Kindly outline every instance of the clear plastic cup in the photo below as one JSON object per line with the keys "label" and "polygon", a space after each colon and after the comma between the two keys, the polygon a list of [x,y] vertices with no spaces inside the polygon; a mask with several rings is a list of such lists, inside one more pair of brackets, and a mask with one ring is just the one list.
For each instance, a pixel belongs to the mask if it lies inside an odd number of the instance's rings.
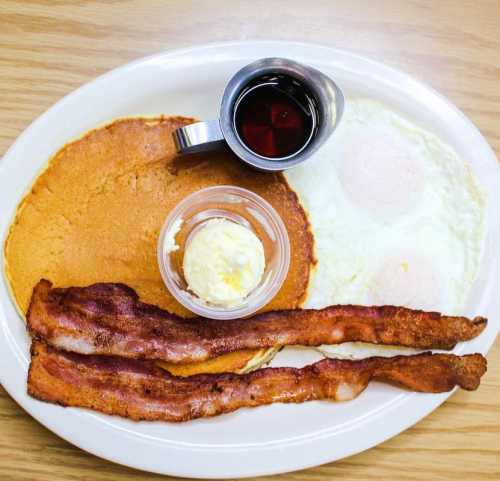
{"label": "clear plastic cup", "polygon": [[[278,292],[286,277],[290,262],[290,245],[286,228],[281,218],[271,205],[261,197],[250,191],[239,187],[221,185],[200,190],[188,196],[171,211],[162,228],[158,243],[157,255],[161,275],[168,289],[181,304],[191,311],[203,317],[223,320],[244,317],[254,313],[271,301]],[[251,229],[263,243],[266,263],[264,273],[260,282],[236,307],[223,307],[207,303],[190,291],[184,277],[182,268],[184,251],[191,235],[207,221],[214,218],[225,218]],[[169,253],[173,234],[178,249]]]}

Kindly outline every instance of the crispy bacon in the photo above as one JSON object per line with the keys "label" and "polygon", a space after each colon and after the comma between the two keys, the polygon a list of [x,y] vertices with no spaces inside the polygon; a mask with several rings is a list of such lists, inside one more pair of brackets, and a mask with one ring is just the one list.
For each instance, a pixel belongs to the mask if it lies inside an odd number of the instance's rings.
{"label": "crispy bacon", "polygon": [[268,312],[245,319],[223,321],[201,318],[183,319],[153,306],[140,302],[135,291],[123,284],[101,283],[86,287],[52,288],[49,281],[41,280],[34,289],[27,317],[30,332],[57,348],[84,354],[116,355],[129,358],[162,360],[174,363],[188,363],[202,361],[236,350],[289,345],[313,346],[355,341],[429,349],[452,349],[458,341],[468,340],[481,334],[488,321],[480,316],[470,320],[464,317],[453,317],[399,307],[332,306],[321,310],[297,310]]}
{"label": "crispy bacon", "polygon": [[34,341],[32,345],[32,359],[28,377],[28,391],[30,395],[41,400],[68,406],[83,407],[136,420],[161,420],[178,422],[230,412],[243,407],[253,407],[277,402],[298,403],[313,400],[343,401],[353,399],[365,389],[371,380],[396,384],[414,391],[433,393],[449,391],[456,386],[475,391],[486,368],[486,359],[479,354],[460,356],[427,353],[389,358],[374,357],[358,361],[325,359],[303,368],[265,368],[249,374],[205,374],[184,378],[174,377],[155,365],[153,361],[128,359],[106,356],[88,356],[56,350],[40,341]]}

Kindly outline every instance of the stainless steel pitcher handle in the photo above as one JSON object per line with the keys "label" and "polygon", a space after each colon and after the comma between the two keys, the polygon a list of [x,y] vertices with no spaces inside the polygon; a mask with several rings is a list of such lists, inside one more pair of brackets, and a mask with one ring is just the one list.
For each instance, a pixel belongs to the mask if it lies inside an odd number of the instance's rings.
{"label": "stainless steel pitcher handle", "polygon": [[226,143],[220,126],[219,119],[215,119],[210,121],[194,123],[177,129],[173,132],[174,143],[179,154],[186,154],[202,152],[214,150],[221,148]]}

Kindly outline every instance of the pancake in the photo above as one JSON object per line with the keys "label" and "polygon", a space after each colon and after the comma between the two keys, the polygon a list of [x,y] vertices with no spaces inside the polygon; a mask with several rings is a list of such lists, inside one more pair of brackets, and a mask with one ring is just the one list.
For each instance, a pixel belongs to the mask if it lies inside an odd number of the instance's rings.
{"label": "pancake", "polygon": [[258,350],[248,349],[232,352],[206,361],[202,363],[175,364],[162,361],[158,361],[157,365],[167,370],[174,375],[184,377],[190,376],[200,372],[213,374],[227,371],[228,366],[231,366],[231,372],[242,374],[250,372],[270,362],[280,348],[276,347],[267,349],[263,348]]}
{"label": "pancake", "polygon": [[[281,216],[287,228],[291,246],[291,264],[287,278],[279,293],[264,310],[298,308],[305,298],[312,264],[314,260],[312,236],[306,215],[296,196],[281,173],[260,173],[245,166],[228,151],[177,157],[171,135],[176,128],[192,123],[193,119],[178,117],[161,117],[152,119],[138,118],[120,119],[104,127],[90,131],[81,138],[66,145],[53,156],[47,168],[36,180],[31,190],[19,206],[5,245],[6,273],[14,299],[22,313],[26,313],[33,288],[42,277],[59,286],[83,286],[98,282],[123,282],[137,291],[141,300],[185,317],[193,315],[176,301],[166,288],[161,278],[156,259],[156,245],[161,227],[170,210],[187,195],[205,187],[224,184],[235,185],[254,191],[269,201]],[[275,350],[245,350],[202,363],[177,367],[179,375],[207,372],[239,372],[258,367],[271,358]]]}

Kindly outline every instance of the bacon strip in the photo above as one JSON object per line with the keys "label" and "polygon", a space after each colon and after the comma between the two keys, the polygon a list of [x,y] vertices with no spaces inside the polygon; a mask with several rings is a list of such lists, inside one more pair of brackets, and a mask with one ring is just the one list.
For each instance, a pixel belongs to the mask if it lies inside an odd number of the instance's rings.
{"label": "bacon strip", "polygon": [[28,391],[30,395],[41,400],[68,406],[82,407],[135,420],[160,420],[177,422],[227,413],[243,407],[253,407],[277,402],[298,403],[313,400],[347,401],[354,398],[363,391],[371,380],[393,383],[415,391],[434,393],[449,391],[456,386],[475,391],[486,368],[486,359],[479,354],[460,356],[427,353],[389,358],[374,357],[358,361],[325,359],[303,368],[265,368],[246,375],[228,374],[210,374],[181,378],[172,376],[148,360],[135,360],[104,356],[88,356],[60,351],[35,340],[32,345],[32,358],[28,378]]}
{"label": "bacon strip", "polygon": [[237,350],[289,345],[313,346],[355,341],[429,349],[452,349],[458,341],[468,340],[481,334],[488,321],[480,316],[470,320],[464,317],[453,317],[399,307],[332,306],[321,310],[298,310],[269,312],[244,319],[223,321],[200,318],[182,319],[154,306],[141,303],[135,291],[122,284],[100,283],[88,287],[52,288],[49,281],[41,280],[34,290],[28,313],[28,327],[32,334],[42,338],[48,343],[58,348],[83,354],[115,355],[129,358],[162,360],[174,363],[188,363],[201,361]]}

